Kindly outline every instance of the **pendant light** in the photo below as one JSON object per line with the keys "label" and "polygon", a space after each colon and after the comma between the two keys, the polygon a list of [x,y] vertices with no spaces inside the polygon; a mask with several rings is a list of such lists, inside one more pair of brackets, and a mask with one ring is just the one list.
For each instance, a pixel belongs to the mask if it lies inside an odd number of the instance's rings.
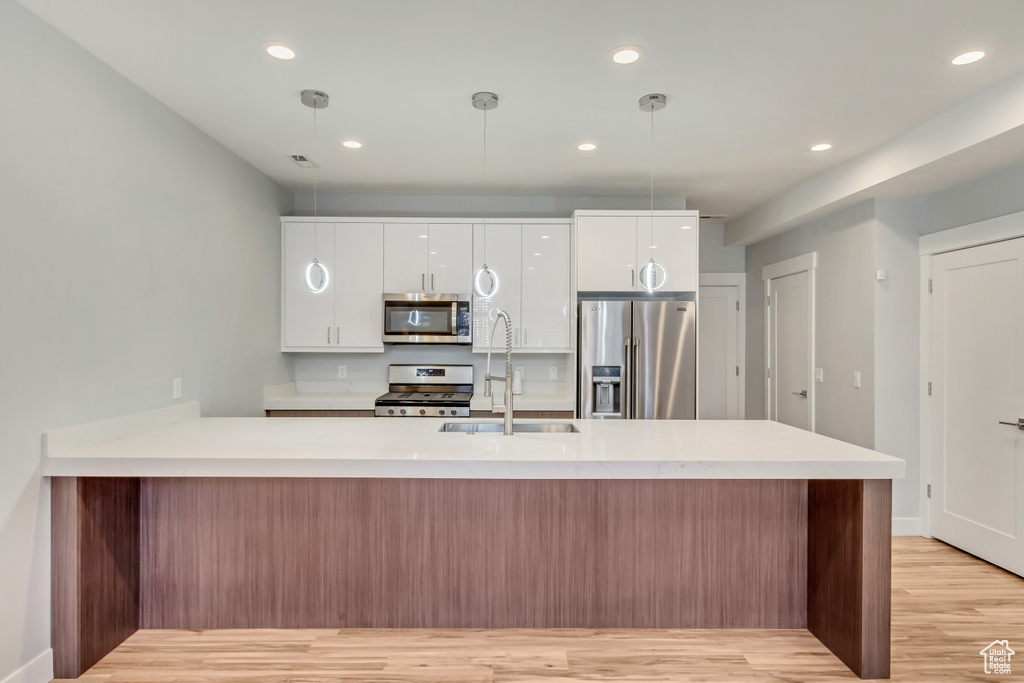
{"label": "pendant light", "polygon": [[[326,108],[329,103],[329,96],[321,91],[309,89],[301,91],[301,103],[313,109],[313,192],[314,214],[314,260],[305,268],[305,285],[310,292],[317,294],[324,292],[327,288],[330,279],[327,268],[317,260],[317,231],[318,223],[317,200],[317,120],[316,113],[317,109]],[[315,285],[313,281],[313,271],[320,271],[319,285]]]}
{"label": "pendant light", "polygon": [[664,285],[667,274],[663,266],[656,263],[653,257],[654,239],[654,139],[654,112],[663,109],[667,103],[665,95],[654,93],[643,96],[639,101],[639,107],[641,111],[650,112],[651,116],[650,130],[651,132],[650,159],[650,261],[641,269],[639,276],[640,282],[649,293],[659,289]]}
{"label": "pendant light", "polygon": [[[484,263],[482,268],[476,272],[473,282],[473,290],[477,297],[486,299],[496,295],[499,285],[499,280],[496,273],[488,267],[486,260],[487,256],[487,111],[498,106],[498,96],[491,92],[477,92],[472,95],[472,107],[483,111],[483,178],[484,190],[483,259]],[[490,282],[488,289],[483,289],[483,279],[486,275]]]}

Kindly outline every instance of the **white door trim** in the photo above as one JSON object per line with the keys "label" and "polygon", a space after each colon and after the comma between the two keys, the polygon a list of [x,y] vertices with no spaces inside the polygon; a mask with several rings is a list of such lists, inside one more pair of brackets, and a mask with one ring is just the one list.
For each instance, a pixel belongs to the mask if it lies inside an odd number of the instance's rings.
{"label": "white door trim", "polygon": [[[809,288],[807,304],[808,336],[808,373],[809,431],[815,432],[816,398],[816,384],[814,380],[815,352],[815,303],[817,252],[812,252],[764,266],[762,270],[763,292],[768,293],[770,280],[806,271],[809,277]],[[771,411],[771,379],[767,376],[771,357],[769,309],[767,294],[762,300],[763,316],[765,384],[765,419],[770,419]]]}
{"label": "white door trim", "polygon": [[923,256],[962,249],[1024,236],[1024,212],[1018,212],[926,235],[919,237],[919,254]]}
{"label": "white door trim", "polygon": [[921,522],[921,536],[931,538],[931,503],[928,492],[933,466],[934,454],[930,446],[931,405],[929,401],[928,387],[931,362],[930,338],[932,325],[929,284],[932,278],[932,259],[935,254],[976,247],[995,242],[1024,237],[1024,211],[998,217],[925,235],[919,238],[920,268],[920,349],[919,426],[920,460],[919,514]]}
{"label": "white door trim", "polygon": [[[745,419],[745,377],[746,373],[745,352],[746,286],[746,273],[700,273],[699,278],[699,286],[736,286],[738,290],[739,314],[737,329],[737,365],[739,366],[738,401],[739,419]],[[698,315],[700,310],[698,304]]]}

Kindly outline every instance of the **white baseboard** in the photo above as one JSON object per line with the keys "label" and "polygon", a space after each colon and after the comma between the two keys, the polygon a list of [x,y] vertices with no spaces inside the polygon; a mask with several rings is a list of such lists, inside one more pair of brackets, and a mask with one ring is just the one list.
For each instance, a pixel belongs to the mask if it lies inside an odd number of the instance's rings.
{"label": "white baseboard", "polygon": [[920,518],[916,517],[894,517],[892,520],[892,536],[921,536],[922,526]]}
{"label": "white baseboard", "polygon": [[53,649],[47,649],[29,662],[0,681],[0,683],[49,683],[53,678]]}

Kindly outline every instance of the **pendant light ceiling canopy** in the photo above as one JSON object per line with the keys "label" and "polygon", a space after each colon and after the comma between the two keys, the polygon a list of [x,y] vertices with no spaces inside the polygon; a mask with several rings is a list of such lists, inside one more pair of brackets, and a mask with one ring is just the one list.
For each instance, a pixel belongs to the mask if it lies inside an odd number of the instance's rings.
{"label": "pendant light ceiling canopy", "polygon": [[[318,261],[317,254],[317,178],[316,147],[317,139],[316,110],[327,108],[329,104],[329,97],[327,93],[312,89],[308,89],[301,92],[300,97],[302,104],[313,109],[313,169],[314,235],[314,260],[305,268],[305,285],[310,292],[317,294],[324,292],[327,288],[330,277],[327,268]],[[319,283],[314,283],[313,278],[314,270],[319,272]]]}
{"label": "pendant light ceiling canopy", "polygon": [[[483,91],[472,94],[472,101],[473,107],[484,112],[483,121],[483,172],[484,190],[483,257],[484,263],[482,268],[476,272],[473,282],[473,292],[480,298],[491,298],[497,293],[499,285],[499,279],[496,273],[488,267],[486,262],[487,254],[487,111],[496,108],[498,104],[498,97],[495,93]],[[490,283],[486,291],[483,287],[485,276],[489,279]]]}
{"label": "pendant light ceiling canopy", "polygon": [[667,99],[664,94],[654,93],[641,97],[639,101],[640,110],[651,114],[650,130],[651,134],[650,147],[650,260],[640,271],[639,278],[641,285],[650,293],[662,287],[666,280],[667,274],[663,266],[655,262],[653,257],[654,239],[654,112],[661,110],[667,105]]}

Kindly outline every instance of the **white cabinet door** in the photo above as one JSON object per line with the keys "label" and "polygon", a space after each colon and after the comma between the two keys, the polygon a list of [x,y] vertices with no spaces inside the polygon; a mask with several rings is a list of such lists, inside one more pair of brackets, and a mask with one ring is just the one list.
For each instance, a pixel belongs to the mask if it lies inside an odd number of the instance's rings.
{"label": "white cabinet door", "polygon": [[[283,243],[282,324],[282,347],[329,347],[335,344],[334,309],[336,281],[336,270],[334,260],[334,223],[285,223]],[[305,270],[315,257],[328,271],[330,279],[326,291],[314,294],[305,285]]]}
{"label": "white cabinet door", "polygon": [[382,350],[382,301],[384,270],[384,228],[382,223],[338,223],[335,232],[335,344],[345,350]]}
{"label": "white cabinet door", "polygon": [[[474,225],[474,251],[473,274],[486,263],[499,279],[498,291],[493,297],[481,298],[474,294],[473,305],[473,339],[474,351],[486,352],[498,309],[505,310],[511,317],[514,330],[513,341],[515,347],[518,336],[517,329],[522,326],[521,313],[521,227],[517,225],[487,225],[486,254],[483,225]],[[495,333],[499,336],[495,347],[500,350],[505,347],[504,326],[500,322]],[[487,289],[488,283],[485,277],[482,286]]]}
{"label": "white cabinet door", "polygon": [[646,276],[642,271],[651,258],[664,269],[664,274],[656,268],[659,274],[656,288],[665,291],[696,291],[698,286],[697,249],[697,218],[693,216],[654,216],[653,221],[653,242],[652,238],[652,217],[642,215],[637,218],[636,241],[636,261],[638,265],[638,289],[643,289]]}
{"label": "white cabinet door", "polygon": [[577,220],[577,278],[579,291],[635,291],[638,266],[644,265],[636,263],[636,234],[637,218],[633,216],[580,216]]}
{"label": "white cabinet door", "polygon": [[472,290],[473,264],[473,233],[472,226],[468,224],[429,224],[429,253],[428,258],[427,291],[438,293],[467,293]]}
{"label": "white cabinet door", "polygon": [[408,293],[429,291],[428,256],[429,229],[427,224],[384,224],[384,288],[387,293]]}
{"label": "white cabinet door", "polygon": [[569,279],[570,249],[569,230],[567,225],[523,225],[522,231],[522,329],[520,341],[523,349],[567,350],[571,348],[570,329],[570,286]]}

